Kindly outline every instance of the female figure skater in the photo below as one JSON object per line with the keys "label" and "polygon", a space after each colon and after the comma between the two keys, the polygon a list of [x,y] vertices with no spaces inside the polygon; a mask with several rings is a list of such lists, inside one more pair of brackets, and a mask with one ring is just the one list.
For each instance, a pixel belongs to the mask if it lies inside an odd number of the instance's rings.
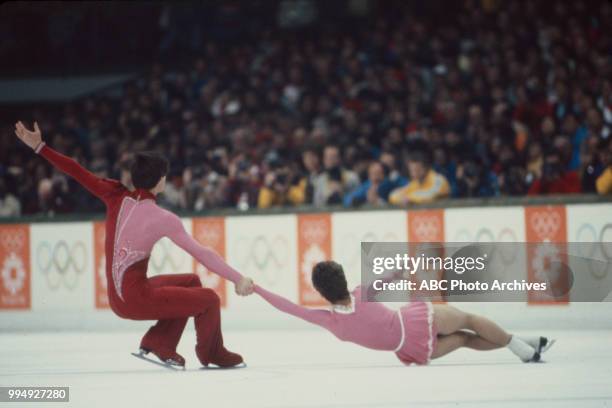
{"label": "female figure skater", "polygon": [[524,362],[536,362],[540,360],[540,354],[551,346],[553,342],[544,337],[518,337],[507,333],[493,322],[483,317],[463,312],[449,305],[433,305],[429,302],[412,302],[395,311],[378,302],[361,302],[361,287],[357,287],[350,294],[342,266],[332,261],[319,262],[313,269],[312,278],[313,287],[332,304],[331,310],[309,309],[295,304],[256,285],[253,290],[276,308],[282,311],[323,327],[330,331],[341,340],[352,342],[371,349],[393,351],[402,362],[408,365],[414,363],[421,365],[426,364],[432,359],[441,357],[461,347],[466,347],[478,350],[489,350],[506,347]]}
{"label": "female figure skater", "polygon": [[106,237],[105,248],[109,301],[111,308],[119,317],[136,320],[159,320],[145,335],[140,344],[141,354],[153,353],[167,365],[185,366],[185,359],[175,351],[189,316],[194,318],[197,337],[196,354],[201,363],[207,367],[211,363],[221,367],[233,367],[244,362],[240,355],[229,351],[224,347],[220,322],[220,299],[212,289],[203,288],[197,274],[169,274],[147,278],[147,267],[151,251],[155,243],[166,236],[212,271],[236,284],[236,291],[240,296],[252,293],[252,280],[243,276],[224,262],[220,256],[210,249],[202,246],[186,232],[178,216],[157,206],[155,202],[156,195],[164,191],[168,163],[165,158],[155,153],[137,153],[131,169],[132,182],[136,190],[130,191],[118,181],[98,178],[76,162],[45,145],[38,125],[34,123],[34,132],[27,129],[18,121],[15,130],[17,137],[55,167],[73,178],[106,204]]}

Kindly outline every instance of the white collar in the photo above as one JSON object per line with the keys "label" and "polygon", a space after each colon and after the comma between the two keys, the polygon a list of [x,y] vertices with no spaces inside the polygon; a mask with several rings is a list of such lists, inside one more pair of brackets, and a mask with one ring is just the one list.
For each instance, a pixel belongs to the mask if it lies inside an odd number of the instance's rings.
{"label": "white collar", "polygon": [[333,312],[335,312],[343,314],[350,314],[355,312],[355,299],[353,294],[352,293],[350,294],[351,304],[349,305],[333,304],[331,308]]}

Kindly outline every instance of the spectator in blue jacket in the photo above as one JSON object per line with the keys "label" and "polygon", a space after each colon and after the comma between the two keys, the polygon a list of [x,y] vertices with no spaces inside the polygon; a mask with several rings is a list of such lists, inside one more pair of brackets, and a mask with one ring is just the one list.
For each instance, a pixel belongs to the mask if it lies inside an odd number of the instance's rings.
{"label": "spectator in blue jacket", "polygon": [[343,201],[346,207],[352,207],[364,204],[378,205],[386,203],[390,193],[396,186],[396,182],[389,179],[388,170],[380,161],[373,161],[368,168],[368,179],[352,191],[346,194]]}

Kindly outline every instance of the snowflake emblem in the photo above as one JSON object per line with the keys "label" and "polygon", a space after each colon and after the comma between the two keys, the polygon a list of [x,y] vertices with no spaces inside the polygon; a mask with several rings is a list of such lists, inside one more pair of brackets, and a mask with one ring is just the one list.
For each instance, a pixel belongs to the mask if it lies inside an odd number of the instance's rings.
{"label": "snowflake emblem", "polygon": [[548,243],[544,243],[539,245],[538,245],[534,259],[532,261],[532,266],[535,272],[535,276],[539,281],[546,282],[555,282],[559,277],[560,273],[559,269],[560,261],[559,250],[555,245]]}
{"label": "snowflake emblem", "polygon": [[303,277],[303,281],[308,283],[308,284],[313,290],[311,279],[312,268],[319,262],[326,260],[326,254],[319,245],[313,244],[305,251],[301,267],[301,272]]}
{"label": "snowflake emblem", "polygon": [[23,288],[26,277],[26,272],[22,260],[12,251],[4,261],[2,268],[1,275],[4,287],[9,291],[11,295],[15,295]]}
{"label": "snowflake emblem", "polygon": [[216,274],[209,272],[202,264],[197,264],[196,271],[201,280],[204,287],[217,287],[220,283],[220,277]]}

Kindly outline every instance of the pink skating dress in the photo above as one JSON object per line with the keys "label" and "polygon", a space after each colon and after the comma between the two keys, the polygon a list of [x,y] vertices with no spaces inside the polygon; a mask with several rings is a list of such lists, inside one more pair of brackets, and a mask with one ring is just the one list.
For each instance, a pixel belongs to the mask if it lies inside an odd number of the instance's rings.
{"label": "pink skating dress", "polygon": [[337,305],[332,306],[331,310],[321,309],[312,309],[300,306],[282,297],[268,291],[256,285],[254,290],[273,306],[279,310],[320,326],[328,330],[341,340],[352,342],[371,349],[389,351],[393,351],[402,362],[408,365],[414,363],[421,365],[428,363],[436,343],[437,332],[433,322],[433,309],[430,302],[412,302],[403,306],[398,310],[393,310],[378,302],[362,302],[361,297],[361,287],[355,288],[351,294],[352,303],[350,308]]}

